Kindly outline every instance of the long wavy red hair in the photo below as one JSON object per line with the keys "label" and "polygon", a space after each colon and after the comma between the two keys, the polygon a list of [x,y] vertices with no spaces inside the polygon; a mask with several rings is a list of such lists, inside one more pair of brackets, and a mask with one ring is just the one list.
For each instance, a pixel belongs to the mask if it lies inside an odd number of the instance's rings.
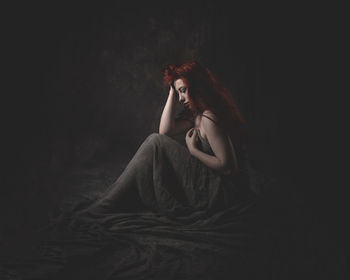
{"label": "long wavy red hair", "polygon": [[219,120],[218,125],[231,136],[233,142],[245,143],[247,139],[247,126],[240,111],[237,106],[231,93],[220,83],[208,69],[199,63],[194,61],[190,61],[180,65],[173,65],[173,64],[166,66],[163,72],[163,83],[168,86],[178,79],[182,79],[187,87],[190,101],[189,103],[189,107],[194,116],[201,114],[206,110],[212,111]]}

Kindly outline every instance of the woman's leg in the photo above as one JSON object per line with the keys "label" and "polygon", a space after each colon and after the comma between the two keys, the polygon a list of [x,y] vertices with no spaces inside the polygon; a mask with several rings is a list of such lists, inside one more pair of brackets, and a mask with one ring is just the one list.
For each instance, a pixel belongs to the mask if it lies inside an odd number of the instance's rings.
{"label": "woman's leg", "polygon": [[[159,208],[159,202],[162,198],[160,193],[159,186],[169,186],[174,183],[177,176],[181,176],[186,170],[186,166],[185,159],[190,159],[190,154],[186,148],[168,136],[155,133],[153,133],[147,137],[119,177],[98,200],[89,207],[86,211],[104,213],[113,212],[146,210],[144,209],[154,210]],[[176,158],[180,158],[185,161],[172,167],[171,161]]]}

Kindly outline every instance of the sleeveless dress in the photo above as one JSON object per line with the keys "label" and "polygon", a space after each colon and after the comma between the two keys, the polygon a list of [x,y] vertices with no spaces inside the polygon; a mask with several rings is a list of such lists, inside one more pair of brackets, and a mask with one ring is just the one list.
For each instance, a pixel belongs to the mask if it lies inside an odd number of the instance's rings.
{"label": "sleeveless dress", "polygon": [[[225,209],[231,206],[236,201],[245,197],[249,192],[248,180],[243,168],[230,175],[224,175],[208,167],[199,160],[190,154],[186,146],[182,145],[172,138],[166,135],[154,133],[147,137],[121,175],[109,188],[104,194],[85,210],[86,213],[99,214],[148,210],[173,215],[188,215],[195,211],[207,211],[211,212]],[[197,147],[204,152],[209,154],[214,155],[208,141],[202,137],[197,127]],[[240,165],[243,162],[239,154]]]}
{"label": "sleeveless dress", "polygon": [[[260,259],[256,262],[259,238],[258,229],[260,228],[256,200],[251,194],[244,166],[242,149],[235,146],[240,169],[231,176],[223,175],[209,168],[189,153],[187,147],[169,136],[153,133],[144,141],[119,177],[101,196],[78,202],[73,208],[64,210],[44,231],[48,236],[33,254],[31,260],[9,261],[9,269],[14,269],[26,279],[83,279],[90,280],[103,279],[107,280],[140,279],[253,279],[251,273],[255,273],[254,263],[260,264]],[[209,144],[198,130],[197,147],[208,154],[213,154]]]}

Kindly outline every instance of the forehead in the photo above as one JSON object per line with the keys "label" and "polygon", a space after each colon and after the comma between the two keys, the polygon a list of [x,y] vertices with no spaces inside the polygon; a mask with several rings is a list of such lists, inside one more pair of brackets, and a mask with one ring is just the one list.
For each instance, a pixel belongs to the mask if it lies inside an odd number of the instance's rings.
{"label": "forehead", "polygon": [[184,81],[182,79],[178,79],[176,80],[175,80],[174,84],[177,89],[181,87],[184,87],[185,85]]}

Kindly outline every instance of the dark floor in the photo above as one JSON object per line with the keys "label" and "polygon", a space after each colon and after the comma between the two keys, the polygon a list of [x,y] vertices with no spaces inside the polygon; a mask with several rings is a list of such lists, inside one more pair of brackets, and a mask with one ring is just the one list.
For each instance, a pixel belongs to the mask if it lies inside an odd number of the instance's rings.
{"label": "dark floor", "polygon": [[[280,180],[280,184],[270,191],[264,200],[266,215],[271,217],[265,221],[269,223],[275,223],[280,230],[278,236],[271,235],[273,247],[271,251],[273,256],[272,262],[266,264],[268,272],[264,279],[345,279],[346,264],[343,249],[340,243],[342,238],[336,239],[337,234],[329,226],[329,217],[322,217],[307,200],[307,196],[300,192],[293,184]],[[100,160],[96,159],[79,166],[72,166],[54,178],[46,177],[36,189],[36,193],[12,193],[1,198],[1,252],[0,257],[3,261],[10,257],[28,257],[33,247],[44,238],[38,230],[47,224],[51,216],[58,212],[62,205],[68,205],[74,202],[78,195],[95,191],[97,189],[102,191],[117,178],[122,171],[129,159],[130,155],[126,155],[116,160]],[[10,275],[8,270],[4,279],[20,279]],[[52,183],[55,187],[49,186]]]}

